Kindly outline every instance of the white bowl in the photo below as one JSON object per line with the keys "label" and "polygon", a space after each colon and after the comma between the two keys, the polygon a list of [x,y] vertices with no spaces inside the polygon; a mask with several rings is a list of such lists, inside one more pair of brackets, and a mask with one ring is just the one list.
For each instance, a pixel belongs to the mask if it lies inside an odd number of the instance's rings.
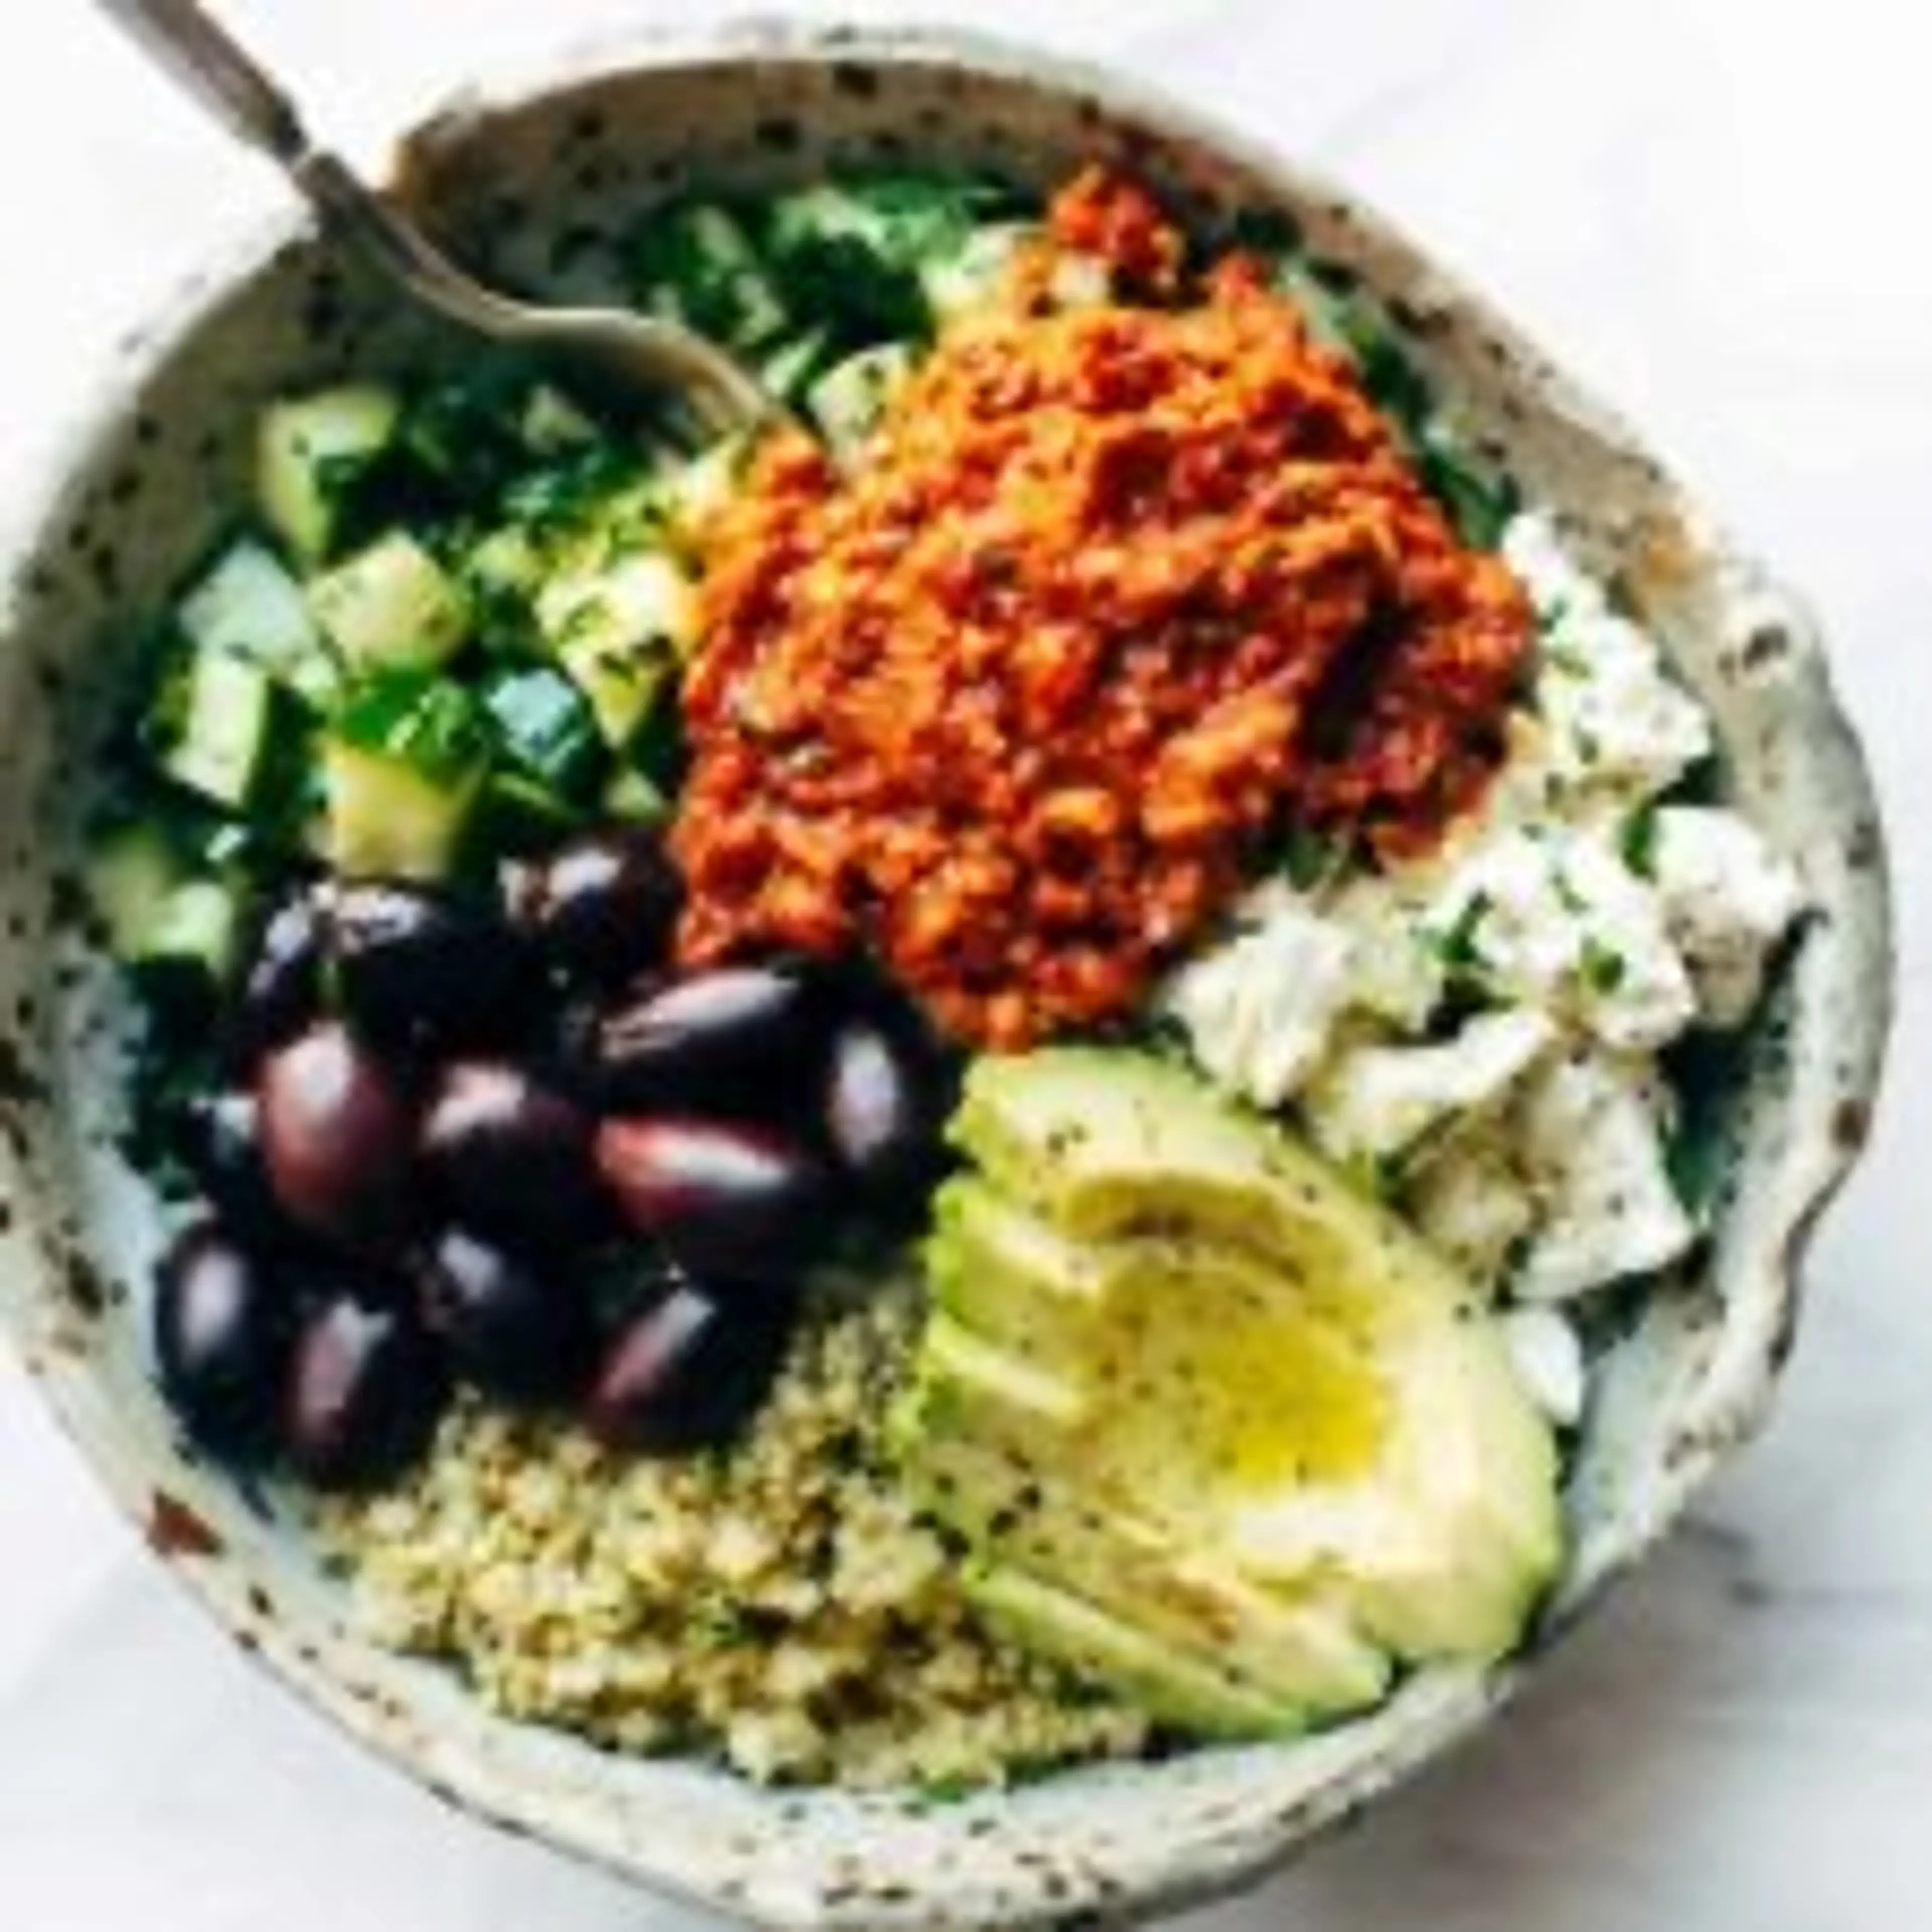
{"label": "white bowl", "polygon": [[584,239],[610,232],[644,200],[687,178],[752,184],[813,176],[829,160],[904,155],[992,164],[1048,184],[1094,157],[1121,159],[1202,221],[1251,208],[1290,214],[1314,248],[1396,304],[1433,375],[1534,498],[1553,507],[1652,623],[1718,721],[1738,800],[1804,868],[1814,906],[1738,1082],[1718,1234],[1692,1288],[1654,1298],[1606,1359],[1570,1495],[1574,1559],[1533,1648],[1500,1671],[1421,1673],[1372,1716],[1304,1741],[1203,1750],[1164,1763],[1082,1770],[952,1806],[816,1791],[768,1792],[697,1765],[625,1760],[489,1714],[448,1672],[376,1651],[347,1627],[344,1599],[286,1522],[182,1452],[150,1386],[130,1299],[157,1244],[154,1204],[112,1150],[116,998],[70,924],[83,770],[130,630],[244,496],[254,408],[292,382],[416,355],[433,345],[356,269],[292,222],[208,272],[134,345],[3,559],[8,587],[0,679],[9,746],[0,766],[0,1304],[16,1347],[99,1474],[220,1623],[350,1732],[460,1804],[648,1882],[774,1925],[934,1928],[1152,1912],[1246,1882],[1489,1718],[1550,1643],[1658,1537],[1762,1416],[1792,1336],[1808,1235],[1864,1136],[1886,1028],[1892,973],[1882,838],[1864,763],[1832,695],[1812,627],[1761,569],[1738,556],[1635,438],[1418,248],[1337,188],[1108,74],[979,40],[756,28],[607,52],[463,100],[411,142],[408,189],[472,259],[520,280],[556,286],[585,280]]}

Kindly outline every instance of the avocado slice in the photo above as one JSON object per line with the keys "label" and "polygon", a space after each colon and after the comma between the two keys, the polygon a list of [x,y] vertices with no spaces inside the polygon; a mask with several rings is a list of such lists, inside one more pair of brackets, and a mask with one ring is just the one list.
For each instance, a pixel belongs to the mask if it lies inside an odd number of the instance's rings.
{"label": "avocado slice", "polygon": [[1282,1705],[1206,1661],[1174,1650],[1134,1623],[1113,1616],[1060,1586],[1011,1564],[986,1564],[968,1571],[967,1594],[987,1623],[1019,1647],[1050,1654],[1079,1672],[1114,1686],[1156,1718],[1201,1736],[1237,1740],[1292,1732],[1302,1727],[1304,1715],[1292,1705]]}
{"label": "avocado slice", "polygon": [[[1063,1047],[978,1063],[970,1072],[952,1136],[975,1168],[944,1188],[926,1258],[932,1303],[915,1387],[896,1424],[902,1467],[921,1504],[975,1552],[976,1574],[1022,1580],[1000,1598],[1000,1622],[1037,1648],[1108,1678],[1174,1722],[1195,1701],[1203,1670],[1249,1702],[1248,1729],[1276,1732],[1373,1702],[1400,1663],[1494,1660],[1512,1647],[1562,1560],[1556,1448],[1477,1292],[1414,1234],[1298,1140],[1228,1104],[1178,1067],[1130,1051]],[[1149,1675],[1161,1658],[1175,1672],[1166,1691]]]}

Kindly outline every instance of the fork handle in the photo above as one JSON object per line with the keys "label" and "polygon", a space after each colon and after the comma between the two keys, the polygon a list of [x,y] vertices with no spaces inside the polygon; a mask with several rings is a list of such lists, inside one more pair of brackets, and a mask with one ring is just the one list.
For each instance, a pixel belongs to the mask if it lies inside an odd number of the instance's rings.
{"label": "fork handle", "polygon": [[293,100],[218,21],[194,0],[98,0],[104,12],[117,22],[207,110],[237,136],[291,168],[310,152],[313,146]]}
{"label": "fork handle", "polygon": [[98,0],[98,4],[164,71],[231,133],[271,158],[333,227],[425,302],[468,326],[500,332],[515,326],[514,309],[464,273],[336,154],[314,142],[292,99],[197,0]]}

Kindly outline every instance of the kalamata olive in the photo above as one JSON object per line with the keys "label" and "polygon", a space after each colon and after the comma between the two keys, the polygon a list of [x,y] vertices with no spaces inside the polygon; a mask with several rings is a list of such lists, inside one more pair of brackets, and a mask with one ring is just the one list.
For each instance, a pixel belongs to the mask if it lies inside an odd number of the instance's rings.
{"label": "kalamata olive", "polygon": [[199,1095],[188,1104],[182,1120],[180,1148],[188,1171],[227,1227],[257,1246],[274,1246],[286,1239],[290,1231],[268,1175],[260,1132],[259,1102],[252,1089],[238,1089]]}
{"label": "kalamata olive", "polygon": [[320,1024],[264,1059],[257,1077],[256,1096],[263,1154],[276,1198],[291,1219],[308,1232],[352,1248],[380,1245],[398,1232],[409,1216],[416,1130],[413,1109],[400,1087],[374,1054],[338,1022]]}
{"label": "kalamata olive", "polygon": [[202,1221],[183,1231],[168,1250],[158,1268],[152,1313],[155,1352],[163,1393],[195,1441],[219,1454],[244,1457],[262,1451],[272,1440],[278,1396],[292,1330],[290,1300],[280,1283],[230,1235],[212,1222]]}
{"label": "kalamata olive", "polygon": [[385,1046],[416,1050],[487,1046],[515,1037],[527,1021],[536,987],[532,962],[520,938],[500,920],[473,906],[418,886],[392,881],[366,881],[343,886],[333,894],[328,920],[331,952],[343,1006],[358,1028]]}
{"label": "kalamata olive", "polygon": [[229,1065],[244,1076],[260,1055],[287,1040],[313,1021],[320,1009],[325,921],[317,894],[304,888],[280,904],[267,918],[224,1024],[223,1042]]}
{"label": "kalamata olive", "polygon": [[656,833],[644,827],[588,833],[564,844],[546,859],[518,869],[509,879],[508,896],[513,920],[534,940],[549,964],[570,980],[609,988],[620,986],[664,959],[681,902],[681,884]]}
{"label": "kalamata olive", "polygon": [[656,1237],[674,1261],[698,1274],[753,1280],[794,1274],[826,1228],[830,1192],[826,1168],[796,1137],[772,1130],[682,1116],[608,1120],[598,1131],[598,1166],[625,1220],[638,1232]]}
{"label": "kalamata olive", "polygon": [[432,1331],[442,1337],[457,1373],[487,1394],[513,1405],[538,1405],[568,1400],[580,1391],[595,1357],[596,1333],[588,1299],[572,1282],[542,1275],[527,1262],[459,1230],[446,1232],[426,1257],[419,1276],[424,1317]]}
{"label": "kalamata olive", "polygon": [[599,1094],[609,1106],[632,1110],[687,1109],[779,1120],[795,1114],[826,1049],[820,990],[802,972],[782,968],[741,965],[703,972],[650,992],[606,1015],[598,1029],[596,1051]]}
{"label": "kalamata olive", "polygon": [[609,1346],[584,1410],[585,1426],[601,1442],[616,1450],[670,1452],[722,1443],[739,1432],[764,1399],[782,1360],[794,1313],[789,1297],[752,1300],[722,1297],[694,1282],[681,1280],[621,1328]]}
{"label": "kalamata olive", "polygon": [[446,1402],[448,1381],[439,1351],[405,1303],[377,1303],[355,1288],[344,1287],[327,1294],[311,1312],[297,1338],[286,1379],[280,1421],[284,1444],[296,1468],[319,1487],[345,1488],[377,1484],[403,1472],[426,1450]]}
{"label": "kalamata olive", "polygon": [[917,1204],[938,1173],[943,1156],[942,1131],[949,1107],[949,1085],[935,1051],[910,1028],[869,1015],[849,1019],[834,1036],[825,1082],[823,1125],[826,1139],[838,1161],[873,1206],[896,1213]]}
{"label": "kalamata olive", "polygon": [[462,1226],[514,1245],[578,1246],[604,1232],[604,1197],[593,1159],[592,1124],[578,1106],[516,1066],[496,1062],[465,1061],[446,1066],[431,1094],[424,1116],[418,1148],[425,1178],[444,1211]]}

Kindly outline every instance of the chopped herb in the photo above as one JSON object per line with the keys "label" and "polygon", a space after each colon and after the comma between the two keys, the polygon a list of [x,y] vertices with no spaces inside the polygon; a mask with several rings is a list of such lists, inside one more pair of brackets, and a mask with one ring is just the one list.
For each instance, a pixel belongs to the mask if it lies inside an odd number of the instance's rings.
{"label": "chopped herb", "polygon": [[1352,855],[1352,844],[1348,839],[1320,833],[1304,824],[1290,824],[1283,835],[1278,860],[1280,868],[1298,891],[1311,893],[1333,882],[1346,868]]}
{"label": "chopped herb", "polygon": [[1433,946],[1438,962],[1451,976],[1466,976],[1480,971],[1484,964],[1478,944],[1480,928],[1492,909],[1492,902],[1488,892],[1479,891],[1472,894],[1447,928],[1432,937]]}
{"label": "chopped herb", "polygon": [[1626,980],[1628,964],[1624,955],[1592,935],[1586,938],[1582,956],[1582,972],[1586,985],[1594,992],[1606,997],[1615,993]]}
{"label": "chopped herb", "polygon": [[1624,863],[1632,873],[1645,880],[1655,879],[1659,809],[1654,801],[1648,801],[1641,806],[1627,818],[1619,835],[1619,851]]}

